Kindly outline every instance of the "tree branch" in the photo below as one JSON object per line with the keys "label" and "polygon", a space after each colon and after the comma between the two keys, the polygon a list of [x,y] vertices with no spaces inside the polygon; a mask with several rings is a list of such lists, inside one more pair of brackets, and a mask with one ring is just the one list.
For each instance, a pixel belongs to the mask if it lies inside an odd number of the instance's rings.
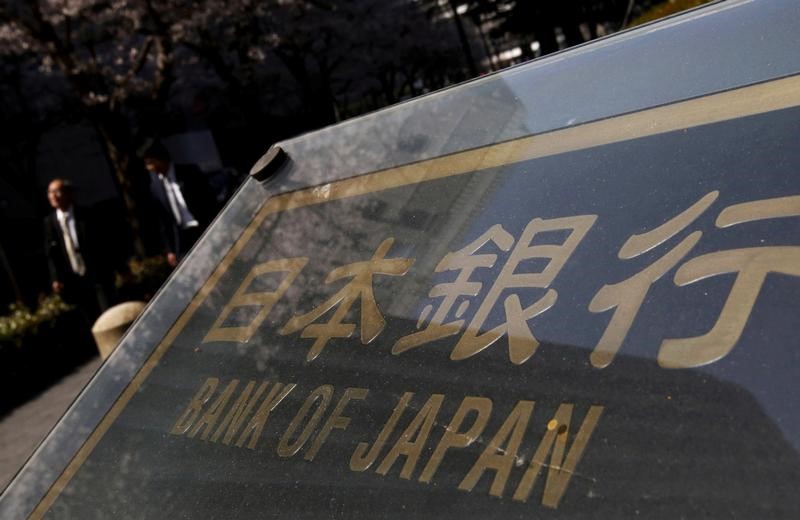
{"label": "tree branch", "polygon": [[132,63],[130,68],[126,75],[119,81],[110,101],[110,108],[113,112],[117,103],[126,97],[126,88],[137,74],[140,72],[146,62],[147,57],[153,44],[153,37],[146,37],[142,46],[137,53],[136,60]]}

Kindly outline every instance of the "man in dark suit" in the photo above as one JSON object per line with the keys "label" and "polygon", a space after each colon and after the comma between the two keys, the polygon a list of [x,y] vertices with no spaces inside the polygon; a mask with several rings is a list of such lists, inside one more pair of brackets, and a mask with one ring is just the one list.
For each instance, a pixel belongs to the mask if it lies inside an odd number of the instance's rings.
{"label": "man in dark suit", "polygon": [[65,302],[76,305],[90,325],[103,310],[110,306],[113,289],[113,267],[105,261],[106,257],[102,249],[102,244],[107,243],[98,234],[87,210],[74,205],[72,184],[64,179],[55,179],[48,184],[47,198],[54,211],[46,217],[44,225],[45,249],[53,292],[61,295]]}
{"label": "man in dark suit", "polygon": [[150,190],[156,211],[156,218],[162,250],[166,255],[169,264],[174,267],[187,253],[216,214],[217,206],[214,196],[201,171],[195,165],[181,165],[173,163],[166,148],[156,141],[143,152],[142,157],[146,168],[150,174]]}

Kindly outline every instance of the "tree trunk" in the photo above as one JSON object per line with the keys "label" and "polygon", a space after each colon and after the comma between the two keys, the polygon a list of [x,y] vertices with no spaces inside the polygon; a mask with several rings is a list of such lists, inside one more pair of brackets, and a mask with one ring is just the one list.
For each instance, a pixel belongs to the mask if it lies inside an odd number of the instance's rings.
{"label": "tree trunk", "polygon": [[107,155],[108,161],[113,171],[121,192],[125,208],[127,220],[131,233],[133,250],[136,255],[142,258],[146,257],[146,252],[142,235],[142,229],[137,213],[137,207],[135,199],[133,196],[133,186],[128,174],[129,154],[120,151],[108,134],[100,125],[96,125],[96,128],[101,137]]}

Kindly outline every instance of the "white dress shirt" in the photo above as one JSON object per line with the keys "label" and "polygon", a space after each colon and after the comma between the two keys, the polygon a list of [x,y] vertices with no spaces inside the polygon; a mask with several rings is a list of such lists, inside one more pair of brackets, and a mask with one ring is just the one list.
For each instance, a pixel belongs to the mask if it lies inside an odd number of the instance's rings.
{"label": "white dress shirt", "polygon": [[71,207],[68,211],[63,211],[60,209],[56,209],[57,218],[62,228],[66,227],[68,230],[73,243],[76,249],[80,250],[80,245],[78,240],[75,223],[74,213]]}
{"label": "white dress shirt", "polygon": [[69,208],[66,212],[59,209],[56,210],[56,216],[62,232],[64,244],[72,271],[79,276],[83,276],[86,272],[86,266],[82,255],[80,251],[80,245],[78,239],[73,209]]}
{"label": "white dress shirt", "polygon": [[181,229],[187,229],[199,226],[199,223],[191,213],[188,208],[180,188],[176,180],[174,165],[171,163],[166,175],[157,174],[164,188],[170,207],[176,222]]}

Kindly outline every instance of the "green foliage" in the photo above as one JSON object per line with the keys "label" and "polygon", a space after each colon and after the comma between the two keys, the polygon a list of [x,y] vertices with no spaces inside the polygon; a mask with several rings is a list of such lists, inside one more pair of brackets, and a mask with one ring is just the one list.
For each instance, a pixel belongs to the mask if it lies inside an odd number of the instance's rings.
{"label": "green foliage", "polygon": [[149,300],[167,279],[172,270],[165,257],[161,255],[142,259],[136,258],[129,260],[127,273],[118,274],[116,279],[115,284],[123,300]]}
{"label": "green foliage", "polygon": [[21,303],[9,305],[9,314],[0,317],[0,343],[11,343],[18,347],[22,345],[23,340],[27,337],[36,334],[41,327],[52,327],[59,316],[72,310],[73,306],[66,304],[58,295],[54,294],[41,298],[35,311],[31,311],[27,306]]}

